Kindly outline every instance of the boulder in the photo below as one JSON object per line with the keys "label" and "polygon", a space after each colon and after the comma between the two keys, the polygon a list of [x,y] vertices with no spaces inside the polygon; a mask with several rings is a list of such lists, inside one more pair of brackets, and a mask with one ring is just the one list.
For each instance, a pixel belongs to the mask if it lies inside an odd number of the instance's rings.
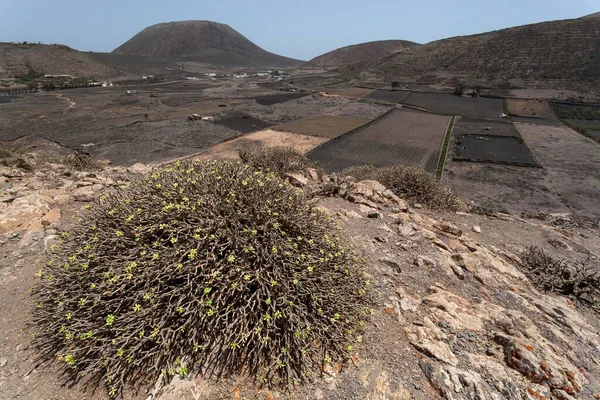
{"label": "boulder", "polygon": [[17,198],[8,206],[0,216],[0,236],[11,232],[19,228],[23,228],[30,224],[33,220],[38,220],[50,210],[50,206],[53,202],[52,198],[38,194],[33,194],[18,198]]}
{"label": "boulder", "polygon": [[301,174],[299,173],[287,173],[285,176],[288,181],[291,184],[296,187],[300,188],[306,186],[308,183],[308,179]]}

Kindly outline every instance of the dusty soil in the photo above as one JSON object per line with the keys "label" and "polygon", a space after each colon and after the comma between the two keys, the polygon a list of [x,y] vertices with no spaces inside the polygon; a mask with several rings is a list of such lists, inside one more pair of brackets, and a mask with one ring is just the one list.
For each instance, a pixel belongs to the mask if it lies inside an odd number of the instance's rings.
{"label": "dusty soil", "polygon": [[600,219],[600,208],[597,201],[600,197],[600,176],[598,172],[600,165],[600,144],[565,126],[543,126],[528,124],[516,123],[515,126],[538,160],[547,172],[552,186],[553,192],[557,193],[565,204],[574,214],[589,218],[597,223]]}
{"label": "dusty soil", "polygon": [[514,119],[522,122],[543,123],[560,124],[560,121],[556,117],[550,108],[547,101],[541,100],[509,99],[507,99],[508,111],[509,115]]}
{"label": "dusty soil", "polygon": [[355,97],[361,97],[372,91],[371,89],[363,88],[327,88],[322,90],[325,94],[330,95],[340,96]]}
{"label": "dusty soil", "polygon": [[327,171],[338,172],[350,166],[365,165],[387,166],[396,164],[407,165],[417,165],[431,172],[435,172],[439,157],[441,145],[450,119],[449,117],[410,110],[401,108],[390,113],[373,123],[332,140],[311,152],[309,156],[316,161]]}
{"label": "dusty soil", "polygon": [[270,146],[291,147],[303,154],[309,151],[327,141],[327,139],[318,137],[267,129],[265,130],[237,137],[218,144],[207,149],[200,154],[195,156],[195,158],[202,159],[239,159],[236,150],[239,147],[265,145]]}
{"label": "dusty soil", "polygon": [[278,125],[273,129],[289,132],[328,138],[334,138],[368,123],[369,119],[364,119],[345,117],[340,117],[325,115],[320,116],[304,120],[291,122],[286,124]]}
{"label": "dusty soil", "polygon": [[329,115],[369,119],[373,119],[385,113],[390,107],[384,105],[372,104],[347,97],[340,97],[326,96],[319,94],[314,94],[294,100],[268,106],[263,106],[253,102],[244,102],[239,104],[234,107],[235,110],[275,124],[282,124],[287,122],[301,120],[315,117],[321,115]]}

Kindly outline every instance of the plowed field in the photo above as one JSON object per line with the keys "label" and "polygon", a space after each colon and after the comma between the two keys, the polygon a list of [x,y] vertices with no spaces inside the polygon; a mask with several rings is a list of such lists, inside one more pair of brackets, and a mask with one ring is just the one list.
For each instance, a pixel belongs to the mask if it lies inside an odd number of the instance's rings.
{"label": "plowed field", "polygon": [[401,91],[379,90],[374,90],[362,98],[366,99],[385,102],[390,103],[400,103],[406,100],[411,93],[410,91]]}
{"label": "plowed field", "polygon": [[367,94],[372,91],[372,89],[360,88],[330,88],[326,89],[321,90],[326,94],[331,95],[343,96],[352,97],[360,97]]}
{"label": "plowed field", "polygon": [[455,138],[455,145],[454,160],[481,162],[486,162],[525,166],[539,166],[535,158],[529,149],[519,137],[482,135],[457,135]]}
{"label": "plowed field", "polygon": [[516,121],[519,121],[535,123],[539,123],[560,124],[560,122],[553,113],[546,101],[538,100],[512,99],[507,99],[508,111],[509,115]]}
{"label": "plowed field", "polygon": [[403,103],[448,115],[499,119],[499,115],[503,112],[503,100],[501,99],[478,97],[480,98],[464,97],[460,97],[449,94],[413,92]]}
{"label": "plowed field", "polygon": [[300,121],[296,121],[274,127],[275,130],[322,137],[327,138],[334,138],[361,126],[369,122],[368,119],[353,118],[324,115]]}
{"label": "plowed field", "polygon": [[519,137],[519,135],[512,123],[505,121],[498,121],[477,119],[462,117],[457,119],[453,130],[456,135],[485,135],[513,137]]}
{"label": "plowed field", "polygon": [[319,163],[326,171],[337,172],[351,166],[364,165],[387,166],[398,164],[419,166],[431,173],[435,173],[442,143],[450,118],[445,116],[430,114],[404,109],[397,109],[368,125],[362,128],[341,136],[326,143],[309,153],[309,157]]}
{"label": "plowed field", "polygon": [[253,98],[258,104],[263,105],[272,105],[289,101],[301,98],[310,95],[310,93],[287,93],[285,94],[279,94],[259,96]]}

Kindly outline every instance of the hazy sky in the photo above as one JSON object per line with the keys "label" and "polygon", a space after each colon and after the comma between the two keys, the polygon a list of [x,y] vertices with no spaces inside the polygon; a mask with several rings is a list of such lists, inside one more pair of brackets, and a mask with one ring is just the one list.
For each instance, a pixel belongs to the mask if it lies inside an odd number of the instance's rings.
{"label": "hazy sky", "polygon": [[422,43],[453,36],[477,33],[514,26],[550,20],[574,18],[600,11],[600,0],[430,0],[418,1],[384,0],[297,0],[293,1],[273,0],[79,0],[0,0],[0,41],[24,41],[65,44],[78,50],[111,51],[142,29],[155,23],[183,20],[210,20],[227,24],[266,50],[283,55],[306,60],[339,47],[373,40],[404,39]]}

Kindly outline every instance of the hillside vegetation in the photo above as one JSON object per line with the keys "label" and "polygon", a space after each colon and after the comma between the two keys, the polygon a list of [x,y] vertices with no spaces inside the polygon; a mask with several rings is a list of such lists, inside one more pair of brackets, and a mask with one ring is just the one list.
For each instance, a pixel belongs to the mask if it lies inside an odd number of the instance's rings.
{"label": "hillside vegetation", "polygon": [[511,80],[525,82],[559,80],[569,82],[591,81],[600,78],[600,21],[596,18],[584,18],[580,19],[547,22],[506,29],[475,35],[450,38],[418,46],[408,47],[397,52],[345,67],[344,72],[354,77],[372,78],[431,84],[436,83],[454,83],[460,81],[509,84]]}
{"label": "hillside vegetation", "polygon": [[406,48],[419,45],[417,43],[404,40],[382,40],[353,45],[340,48],[322,55],[314,58],[307,63],[304,67],[335,67],[366,63],[373,59],[384,57]]}

